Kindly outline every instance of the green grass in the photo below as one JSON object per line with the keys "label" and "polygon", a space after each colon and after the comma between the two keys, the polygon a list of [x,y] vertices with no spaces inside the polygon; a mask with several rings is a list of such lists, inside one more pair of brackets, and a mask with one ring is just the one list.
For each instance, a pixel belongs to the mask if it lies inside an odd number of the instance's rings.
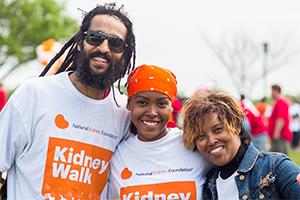
{"label": "green grass", "polygon": [[295,151],[291,150],[290,150],[288,154],[288,155],[291,159],[292,160],[297,164],[298,164],[299,167],[300,165],[300,151],[298,150]]}

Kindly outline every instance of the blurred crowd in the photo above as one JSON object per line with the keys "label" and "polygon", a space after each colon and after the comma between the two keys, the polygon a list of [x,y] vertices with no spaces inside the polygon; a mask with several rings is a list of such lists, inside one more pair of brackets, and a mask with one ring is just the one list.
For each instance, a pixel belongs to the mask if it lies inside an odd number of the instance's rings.
{"label": "blurred crowd", "polygon": [[0,81],[0,113],[2,109],[6,103],[8,97],[7,92],[2,83]]}
{"label": "blurred crowd", "polygon": [[[283,96],[280,85],[275,84],[271,86],[271,98],[268,99],[265,97],[257,101],[253,101],[242,93],[240,97],[240,102],[244,110],[245,114],[244,127],[251,137],[253,143],[259,150],[279,152],[287,154],[288,148],[295,150],[299,150],[300,132],[300,105],[295,96]],[[186,99],[186,97],[177,97],[173,103],[173,113],[167,126],[172,127],[176,126],[182,128],[183,124],[182,119],[182,114],[181,110]],[[208,91],[207,89],[199,89],[192,95],[196,95],[200,93],[204,93]]]}

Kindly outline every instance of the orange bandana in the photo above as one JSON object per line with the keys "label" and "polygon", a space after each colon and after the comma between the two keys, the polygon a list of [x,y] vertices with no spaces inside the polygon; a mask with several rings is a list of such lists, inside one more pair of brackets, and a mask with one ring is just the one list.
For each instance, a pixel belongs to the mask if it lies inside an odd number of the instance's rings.
{"label": "orange bandana", "polygon": [[127,80],[127,86],[128,98],[140,92],[153,91],[159,92],[164,94],[168,96],[171,100],[172,102],[177,93],[177,83],[175,75],[170,71],[157,66],[149,65],[141,65],[131,72]]}

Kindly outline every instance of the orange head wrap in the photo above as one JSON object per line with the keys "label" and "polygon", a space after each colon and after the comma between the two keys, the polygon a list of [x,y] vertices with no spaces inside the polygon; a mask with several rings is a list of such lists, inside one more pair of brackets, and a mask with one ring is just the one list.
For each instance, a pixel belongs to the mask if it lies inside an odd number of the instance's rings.
{"label": "orange head wrap", "polygon": [[175,75],[170,71],[157,66],[149,65],[141,65],[131,72],[127,80],[127,86],[128,98],[129,98],[135,94],[142,92],[153,91],[162,93],[166,95],[173,101],[174,98],[177,94],[177,83]]}

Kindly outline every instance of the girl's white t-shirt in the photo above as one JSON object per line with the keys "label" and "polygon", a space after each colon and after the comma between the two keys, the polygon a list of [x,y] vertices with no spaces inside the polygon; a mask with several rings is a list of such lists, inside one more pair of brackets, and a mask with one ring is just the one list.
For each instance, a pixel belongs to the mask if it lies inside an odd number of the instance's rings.
{"label": "girl's white t-shirt", "polygon": [[108,188],[108,199],[134,200],[139,199],[176,199],[197,200],[202,199],[202,191],[205,180],[205,175],[210,166],[198,151],[189,151],[183,146],[182,131],[177,128],[172,128],[166,136],[156,141],[146,142],[140,141],[137,136],[132,134],[128,139],[121,142],[113,156],[111,164],[111,171]]}

